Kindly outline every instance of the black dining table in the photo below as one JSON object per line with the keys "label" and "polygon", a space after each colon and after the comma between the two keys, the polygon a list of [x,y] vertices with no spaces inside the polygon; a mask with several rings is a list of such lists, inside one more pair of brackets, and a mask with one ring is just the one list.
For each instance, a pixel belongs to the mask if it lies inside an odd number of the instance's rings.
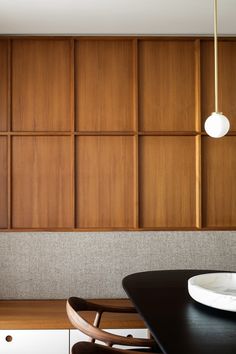
{"label": "black dining table", "polygon": [[132,301],[159,346],[164,354],[236,354],[236,312],[230,312],[212,308],[201,304],[192,299],[188,293],[187,283],[189,278],[198,274],[216,272],[211,270],[169,270],[167,271],[151,271],[132,274],[125,277],[122,282],[124,290]]}

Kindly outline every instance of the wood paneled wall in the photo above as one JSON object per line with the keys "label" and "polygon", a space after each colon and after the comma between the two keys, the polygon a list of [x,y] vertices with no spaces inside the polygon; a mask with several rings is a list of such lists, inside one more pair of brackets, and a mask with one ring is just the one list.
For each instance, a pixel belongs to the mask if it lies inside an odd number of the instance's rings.
{"label": "wood paneled wall", "polygon": [[218,140],[207,137],[202,128],[204,120],[214,109],[213,84],[213,41],[206,38],[189,38],[71,37],[28,37],[0,38],[0,229],[5,230],[89,230],[212,229],[236,229],[236,99],[236,43],[235,39],[222,39],[219,44],[219,68],[220,108],[229,117],[231,124],[230,135]]}

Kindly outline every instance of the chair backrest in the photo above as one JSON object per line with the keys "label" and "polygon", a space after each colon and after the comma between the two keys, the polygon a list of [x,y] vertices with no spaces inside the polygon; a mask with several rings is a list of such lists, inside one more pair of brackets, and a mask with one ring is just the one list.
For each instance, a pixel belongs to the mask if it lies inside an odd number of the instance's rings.
{"label": "chair backrest", "polygon": [[[124,313],[135,313],[136,311],[134,307],[121,307],[97,304],[80,298],[72,297],[67,300],[66,308],[69,319],[73,326],[91,338],[91,342],[95,342],[95,340],[99,340],[105,343],[109,346],[116,344],[121,345],[143,347],[155,348],[156,344],[153,339],[141,338],[125,337],[109,333],[99,328],[98,329],[103,312]],[[91,311],[96,312],[94,323],[92,324],[87,321],[81,316],[80,311]]]}

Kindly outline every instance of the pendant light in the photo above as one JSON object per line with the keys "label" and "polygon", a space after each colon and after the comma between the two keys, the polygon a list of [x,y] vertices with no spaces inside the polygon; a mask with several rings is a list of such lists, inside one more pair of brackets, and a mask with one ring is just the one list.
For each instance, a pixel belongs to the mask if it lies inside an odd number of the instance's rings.
{"label": "pendant light", "polygon": [[229,130],[230,126],[229,120],[222,113],[218,111],[218,54],[217,31],[217,0],[214,0],[214,66],[215,88],[215,112],[214,112],[209,116],[205,122],[205,125],[204,125],[206,133],[210,136],[214,138],[219,138],[225,136]]}

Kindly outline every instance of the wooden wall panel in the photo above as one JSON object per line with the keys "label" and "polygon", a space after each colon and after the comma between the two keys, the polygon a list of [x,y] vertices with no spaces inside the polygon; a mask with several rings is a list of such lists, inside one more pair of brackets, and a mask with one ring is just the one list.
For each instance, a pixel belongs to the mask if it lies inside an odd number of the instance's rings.
{"label": "wooden wall panel", "polygon": [[0,40],[0,131],[6,131],[8,126],[7,122],[8,120],[8,98],[9,100],[8,93],[8,41],[6,40]]}
{"label": "wooden wall panel", "polygon": [[[231,131],[236,131],[236,101],[235,97],[236,87],[236,41],[230,41],[219,41],[219,50],[218,48],[219,56],[219,110],[225,114],[229,118],[231,126]],[[213,41],[202,41],[201,46],[201,91],[202,113],[202,128],[204,128],[204,123],[207,117],[215,110],[214,103],[214,54]]]}
{"label": "wooden wall panel", "polygon": [[119,227],[123,228],[134,227],[135,209],[134,162],[134,137],[110,136],[79,136],[77,140],[76,148],[77,174],[76,180],[77,184],[76,202],[77,208],[77,227],[86,228],[86,227],[99,228]]}
{"label": "wooden wall panel", "polygon": [[78,131],[130,131],[134,130],[134,109],[133,105],[134,97],[134,93],[133,80],[134,76],[133,59],[133,44],[132,40],[82,40],[76,43],[75,69],[76,73],[76,126]]}
{"label": "wooden wall panel", "polygon": [[12,46],[12,110],[13,114],[12,121],[12,126],[14,131],[68,131],[71,127],[71,116],[72,108],[71,97],[72,93],[71,78],[71,43],[69,39],[62,40],[52,39],[54,40],[38,39],[14,39]]}
{"label": "wooden wall panel", "polygon": [[37,136],[33,137],[27,136],[19,136],[13,137],[12,146],[13,144],[12,162],[12,183],[13,187],[12,196],[12,223],[14,228],[36,228],[73,227],[73,219],[72,202],[73,198],[72,191],[72,167],[71,144],[70,137],[65,137]]}
{"label": "wooden wall panel", "polygon": [[196,150],[194,137],[182,137],[154,136],[152,137],[144,137],[140,138],[140,173],[139,177],[140,181],[140,227],[196,227],[196,177],[195,156]]}
{"label": "wooden wall panel", "polygon": [[195,44],[193,40],[183,41],[147,40],[139,42],[139,112],[140,116],[139,123],[140,130],[145,131],[195,131],[196,127],[195,106],[195,92],[196,88],[195,81]]}
{"label": "wooden wall panel", "polygon": [[208,137],[203,137],[202,148],[202,161],[203,165],[202,170],[202,189],[203,211],[203,226],[208,227],[236,227],[236,136],[229,136],[221,139],[212,139]]}
{"label": "wooden wall panel", "polygon": [[213,42],[208,38],[157,38],[105,37],[81,38],[63,37],[37,38],[16,37],[0,39],[0,228],[25,229],[83,229],[150,229],[221,228],[236,229],[235,193],[236,107],[235,95],[236,89],[236,38],[221,39],[219,43],[219,104],[224,114],[229,117],[231,125],[230,136],[217,140],[206,137],[199,131],[201,124],[214,109]]}
{"label": "wooden wall panel", "polygon": [[0,228],[7,228],[8,224],[7,217],[8,214],[7,209],[7,199],[8,201],[7,192],[7,173],[8,169],[7,156],[8,156],[7,151],[7,137],[1,136],[0,137]]}

